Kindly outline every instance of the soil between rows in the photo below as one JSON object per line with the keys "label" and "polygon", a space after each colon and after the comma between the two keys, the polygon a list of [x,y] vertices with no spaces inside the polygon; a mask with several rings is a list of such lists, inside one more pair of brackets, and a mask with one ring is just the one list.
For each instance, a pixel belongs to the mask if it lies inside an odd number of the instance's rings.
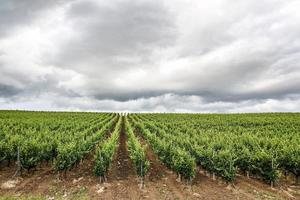
{"label": "soil between rows", "polygon": [[135,175],[134,169],[130,159],[129,154],[127,147],[126,140],[127,142],[127,136],[125,131],[124,118],[122,118],[122,122],[120,135],[119,140],[119,145],[111,168],[109,171],[108,176],[112,181],[119,180],[126,180],[130,177],[136,176]]}
{"label": "soil between rows", "polygon": [[122,122],[119,140],[119,145],[116,153],[113,160],[111,168],[109,170],[107,178],[107,183],[102,184],[105,186],[99,186],[103,188],[103,192],[98,195],[96,199],[139,199],[143,197],[141,191],[138,190],[138,181],[137,181],[133,165],[130,159],[129,154],[126,143],[127,139],[127,134],[126,136],[125,128],[124,117],[122,117]]}

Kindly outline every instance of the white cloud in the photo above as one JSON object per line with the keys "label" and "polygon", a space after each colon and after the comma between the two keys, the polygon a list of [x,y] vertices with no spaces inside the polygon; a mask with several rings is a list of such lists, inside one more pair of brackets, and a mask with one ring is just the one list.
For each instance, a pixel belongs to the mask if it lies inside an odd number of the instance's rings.
{"label": "white cloud", "polygon": [[189,95],[182,96],[174,94],[166,94],[159,96],[146,98],[142,98],[121,102],[113,100],[100,100],[84,97],[64,97],[49,93],[44,93],[37,98],[33,97],[27,98],[21,98],[13,102],[0,98],[0,109],[13,109],[36,110],[41,110],[56,111],[54,110],[67,111],[109,111],[116,112],[120,111],[127,112],[172,112],[197,113],[195,112],[208,113],[212,112],[219,113],[232,113],[255,112],[292,112],[299,111],[300,107],[300,100],[299,96],[290,97],[279,100],[272,99],[258,100],[248,100],[237,102],[224,102],[220,101],[214,102],[206,102],[201,96],[187,96]]}
{"label": "white cloud", "polygon": [[46,7],[36,1],[32,0],[34,15],[22,19],[17,13],[28,5],[14,2],[0,5],[2,19],[14,17],[14,24],[8,25],[9,35],[5,27],[0,25],[0,97],[3,103],[2,108],[43,109],[159,111],[186,112],[228,112],[299,111],[300,79],[300,13],[300,2],[296,0],[287,1],[281,0],[246,1],[214,0],[207,2],[186,0],[143,1],[133,0],[97,1],[93,0],[55,1]]}

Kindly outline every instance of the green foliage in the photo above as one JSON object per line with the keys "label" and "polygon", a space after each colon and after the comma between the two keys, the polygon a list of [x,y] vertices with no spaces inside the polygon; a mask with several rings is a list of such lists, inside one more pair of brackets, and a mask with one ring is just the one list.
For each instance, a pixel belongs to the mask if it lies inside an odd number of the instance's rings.
{"label": "green foliage", "polygon": [[[186,179],[192,179],[195,175],[196,165],[229,181],[233,181],[238,171],[243,172],[248,172],[252,175],[259,176],[268,182],[277,182],[281,170],[300,177],[300,113],[269,113],[267,114],[138,114],[130,115],[130,123],[125,120],[128,137],[128,147],[138,175],[143,177],[147,172],[149,165],[145,155],[145,146],[142,146],[136,137],[130,125],[144,137],[163,163]],[[102,176],[106,173],[117,145],[118,132],[113,132],[109,140],[101,142],[112,128],[118,117],[113,113],[84,113],[44,112],[0,111],[0,163],[16,161],[19,149],[20,160],[23,168],[28,169],[35,168],[39,163],[53,161],[54,168],[59,171],[70,169],[80,162],[99,142],[101,143],[96,152],[96,159],[95,174]],[[115,130],[120,131],[120,120]]]}
{"label": "green foliage", "polygon": [[20,145],[19,150],[20,156],[20,160],[22,167],[28,170],[32,169],[30,168],[35,168],[41,160],[41,157],[39,153],[41,148],[41,145],[36,140],[32,139],[33,140],[29,140],[25,141]]}
{"label": "green foliage", "polygon": [[[114,118],[109,121],[104,121],[102,125],[101,124],[101,129],[89,137],[86,137],[86,139],[76,140],[78,141],[72,140],[67,143],[60,143],[57,148],[57,156],[54,163],[54,166],[56,170],[66,170],[70,169],[76,165],[79,161],[83,159],[86,154],[95,146],[95,144],[99,142],[104,136],[113,126],[114,122],[116,118]],[[98,130],[96,129],[92,129],[92,131]]]}
{"label": "green foliage", "polygon": [[[299,135],[300,125],[300,113],[292,113],[276,113],[272,114],[234,114],[230,115],[206,114],[135,114],[130,116],[131,119],[147,139],[155,152],[165,164],[178,173],[184,174],[183,170],[175,166],[175,158],[180,157],[184,158],[189,156],[179,156],[178,149],[185,152],[194,159],[196,163],[206,170],[223,178],[227,181],[233,181],[239,171],[248,172],[253,175],[259,176],[268,182],[277,182],[281,170],[291,173],[299,178],[300,172],[299,168],[300,162],[300,139]],[[188,168],[192,171],[192,167]]]}
{"label": "green foliage", "polygon": [[259,175],[266,180],[270,182],[275,182],[278,178],[278,167],[279,165],[276,158],[273,156],[271,152],[267,152],[263,150],[256,152],[253,157],[253,163],[251,171],[253,174],[257,174]]}
{"label": "green foliage", "polygon": [[81,159],[81,152],[77,150],[77,144],[74,142],[70,142],[70,143],[58,145],[57,150],[59,152],[54,162],[55,171],[56,170],[58,171],[70,169],[75,165],[77,161]]}
{"label": "green foliage", "polygon": [[299,142],[297,145],[294,141],[289,145],[285,145],[287,146],[282,147],[282,152],[279,157],[279,162],[280,168],[287,172],[289,172],[293,174],[297,177],[299,177],[300,175],[300,146]]}
{"label": "green foliage", "polygon": [[[183,176],[183,177],[187,179],[191,179],[194,178],[195,174],[195,162],[194,158],[192,158],[190,154],[180,147],[173,144],[171,140],[169,141],[163,138],[160,138],[153,134],[140,123],[138,123],[133,119],[132,119],[136,127],[144,136],[151,145],[151,146],[154,151],[165,164],[172,169]],[[152,127],[152,131],[154,132],[155,131],[154,127]]]}
{"label": "green foliage", "polygon": [[117,117],[115,114],[105,113],[90,113],[36,112],[0,111],[0,163],[6,161],[9,163],[12,161],[16,161],[18,156],[19,155],[22,168],[30,170],[31,168],[35,168],[38,164],[44,161],[48,162],[54,160],[54,168],[57,170],[66,170],[71,168],[81,160],[103,137],[112,127]]}
{"label": "green foliage", "polygon": [[5,142],[7,141],[2,141],[4,140],[0,141],[0,163],[7,159],[8,155],[7,157],[8,152],[10,152],[9,148],[12,146],[8,145],[9,144]]}
{"label": "green foliage", "polygon": [[143,147],[135,135],[127,119],[128,118],[125,118],[125,122],[126,132],[128,137],[128,141],[127,143],[130,155],[130,157],[134,164],[136,171],[137,175],[143,178],[148,171],[150,166],[150,162],[147,160],[145,152],[146,146]]}
{"label": "green foliage", "polygon": [[173,166],[172,167],[175,171],[179,173],[186,179],[191,179],[195,177],[195,161],[187,152],[180,148],[174,148],[171,155],[172,159],[172,161],[171,161]]}
{"label": "green foliage", "polygon": [[121,124],[121,120],[119,117],[119,119],[112,134],[110,138],[100,144],[96,151],[95,158],[95,163],[93,171],[96,176],[104,177],[106,174],[109,168],[113,158],[113,156],[116,150],[118,142]]}

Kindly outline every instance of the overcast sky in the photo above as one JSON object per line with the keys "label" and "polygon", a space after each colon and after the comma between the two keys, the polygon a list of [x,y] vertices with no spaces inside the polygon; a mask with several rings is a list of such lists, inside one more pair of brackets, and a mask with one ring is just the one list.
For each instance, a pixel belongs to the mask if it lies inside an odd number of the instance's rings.
{"label": "overcast sky", "polygon": [[294,0],[109,0],[52,0],[48,1],[34,0],[0,0],[0,109],[99,111],[144,111],[167,112],[255,112],[300,111],[300,0]]}

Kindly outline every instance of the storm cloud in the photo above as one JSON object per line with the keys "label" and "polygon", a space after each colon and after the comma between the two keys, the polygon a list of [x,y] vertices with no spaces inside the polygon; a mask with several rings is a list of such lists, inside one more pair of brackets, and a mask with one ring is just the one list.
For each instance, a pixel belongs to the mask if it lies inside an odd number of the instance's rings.
{"label": "storm cloud", "polygon": [[281,0],[245,1],[213,0],[209,2],[173,0],[154,1],[146,0],[115,0],[111,1],[85,0],[64,1],[56,0],[43,3],[33,0],[26,1],[0,1],[0,109],[62,110],[175,112],[249,112],[300,111],[300,13],[300,2],[296,0],[285,1]]}

